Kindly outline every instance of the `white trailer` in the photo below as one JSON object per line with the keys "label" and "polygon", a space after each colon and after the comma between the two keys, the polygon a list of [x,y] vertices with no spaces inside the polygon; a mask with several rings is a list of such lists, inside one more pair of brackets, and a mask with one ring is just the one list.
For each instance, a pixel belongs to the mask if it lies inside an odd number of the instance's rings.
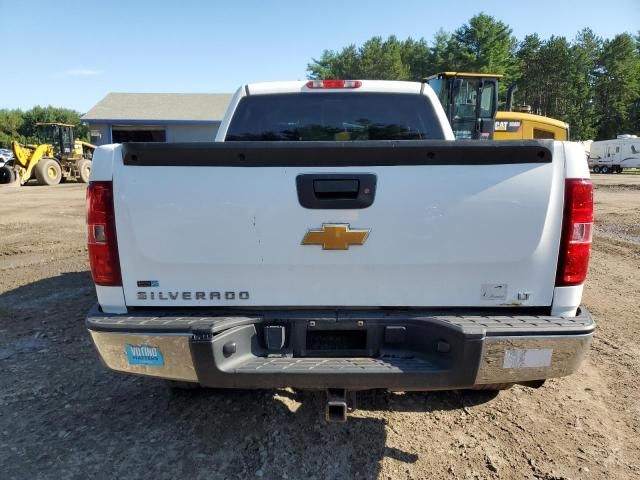
{"label": "white trailer", "polygon": [[640,168],[640,140],[637,136],[625,135],[621,135],[616,139],[592,142],[588,157],[589,166],[594,173],[622,173],[623,169],[634,168]]}

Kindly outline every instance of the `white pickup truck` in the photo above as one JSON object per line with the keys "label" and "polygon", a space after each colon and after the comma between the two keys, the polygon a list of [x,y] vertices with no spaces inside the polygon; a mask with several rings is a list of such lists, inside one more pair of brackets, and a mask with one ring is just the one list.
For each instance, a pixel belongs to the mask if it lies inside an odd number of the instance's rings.
{"label": "white pickup truck", "polygon": [[535,386],[546,378],[568,375],[579,367],[595,330],[591,315],[580,304],[590,253],[593,216],[592,186],[583,150],[577,143],[547,141],[455,141],[437,97],[425,83],[362,80],[261,83],[242,86],[233,97],[214,143],[132,143],[99,147],[94,155],[87,206],[89,257],[99,303],[88,313],[87,326],[103,362],[113,370],[215,387],[327,389],[331,393],[327,411],[330,419],[343,419],[343,392],[366,389],[415,390],[498,388],[517,383]]}

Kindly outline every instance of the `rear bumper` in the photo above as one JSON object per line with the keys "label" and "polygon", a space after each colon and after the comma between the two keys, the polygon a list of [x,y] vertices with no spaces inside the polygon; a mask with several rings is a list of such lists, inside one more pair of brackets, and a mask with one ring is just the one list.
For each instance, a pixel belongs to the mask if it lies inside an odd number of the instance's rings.
{"label": "rear bumper", "polygon": [[568,375],[577,370],[589,347],[595,325],[588,311],[580,308],[577,317],[567,318],[538,315],[474,315],[467,312],[401,311],[290,311],[246,312],[242,315],[197,316],[191,311],[188,316],[139,314],[113,315],[103,314],[96,305],[88,314],[86,323],[97,350],[106,366],[117,371],[199,383],[204,386],[222,388],[342,388],[346,389],[435,390],[467,388],[485,384],[527,382]]}

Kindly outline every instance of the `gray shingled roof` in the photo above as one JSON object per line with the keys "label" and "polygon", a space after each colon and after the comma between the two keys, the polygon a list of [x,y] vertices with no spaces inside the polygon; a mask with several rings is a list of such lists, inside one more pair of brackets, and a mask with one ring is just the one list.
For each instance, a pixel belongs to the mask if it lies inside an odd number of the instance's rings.
{"label": "gray shingled roof", "polygon": [[180,93],[109,93],[81,118],[85,121],[125,121],[129,120],[140,121],[184,121],[197,123],[204,122],[221,121],[233,94],[222,94],[218,93],[204,94]]}

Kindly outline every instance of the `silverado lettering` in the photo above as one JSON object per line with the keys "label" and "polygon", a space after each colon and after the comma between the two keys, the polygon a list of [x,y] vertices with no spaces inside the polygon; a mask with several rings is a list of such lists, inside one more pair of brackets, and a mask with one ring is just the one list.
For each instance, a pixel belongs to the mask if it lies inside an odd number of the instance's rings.
{"label": "silverado lettering", "polygon": [[224,298],[226,300],[233,300],[237,298],[241,300],[249,300],[249,292],[245,291],[238,291],[240,292],[230,291],[223,292],[215,291],[186,291],[182,292],[174,291],[161,292],[155,291],[151,291],[147,292],[143,291],[137,291],[137,300],[169,300],[174,301],[179,299],[186,300],[220,300]]}

